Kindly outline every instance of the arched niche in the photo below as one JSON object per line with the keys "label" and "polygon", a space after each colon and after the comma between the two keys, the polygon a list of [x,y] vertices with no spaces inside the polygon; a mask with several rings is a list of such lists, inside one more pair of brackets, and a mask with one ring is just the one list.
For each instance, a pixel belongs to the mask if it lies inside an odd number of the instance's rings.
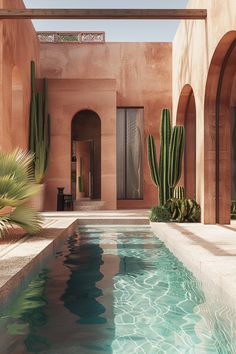
{"label": "arched niche", "polygon": [[188,84],[183,87],[181,92],[178,104],[177,113],[177,117],[176,122],[180,125],[184,125],[185,129],[186,136],[185,141],[184,162],[183,167],[183,176],[182,180],[184,184],[185,188],[186,196],[189,198],[196,198],[196,108],[195,99],[192,87]]}
{"label": "arched niche", "polygon": [[210,66],[207,79],[205,95],[204,124],[204,187],[205,203],[204,207],[205,211],[204,219],[205,223],[215,223],[226,224],[230,223],[231,192],[232,178],[231,168],[232,138],[233,117],[231,104],[232,98],[232,89],[234,84],[236,69],[236,31],[230,31],[221,39],[213,55]]}
{"label": "arched niche", "polygon": [[11,139],[11,144],[12,148],[18,147],[25,148],[26,144],[27,137],[26,128],[24,120],[23,107],[24,106],[23,99],[24,99],[23,92],[23,85],[21,75],[18,67],[14,65],[12,72],[12,88],[11,111],[10,131]]}
{"label": "arched niche", "polygon": [[[80,110],[73,118],[71,126],[72,152],[72,194],[74,200],[79,199],[82,197],[94,199],[98,200],[101,199],[101,120],[98,114],[91,110]],[[79,176],[82,176],[83,180],[83,192],[80,191],[79,184]]]}

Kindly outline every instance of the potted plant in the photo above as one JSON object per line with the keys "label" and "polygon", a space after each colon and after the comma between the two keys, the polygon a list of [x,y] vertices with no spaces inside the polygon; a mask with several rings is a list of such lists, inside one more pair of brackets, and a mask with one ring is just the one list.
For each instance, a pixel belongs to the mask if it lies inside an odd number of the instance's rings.
{"label": "potted plant", "polygon": [[43,81],[43,87],[41,91],[37,91],[36,86],[36,75],[35,64],[33,60],[31,63],[31,92],[30,115],[29,149],[33,154],[34,158],[32,163],[33,171],[34,178],[36,183],[40,185],[40,192],[38,196],[32,200],[32,205],[38,210],[43,210],[44,194],[44,178],[46,174],[48,168],[48,164],[50,145],[50,116],[48,112],[48,103],[47,94],[48,90],[47,85],[47,81],[45,78]]}
{"label": "potted plant", "polygon": [[29,207],[27,203],[30,198],[38,193],[40,189],[38,185],[34,183],[32,171],[32,165],[33,155],[22,151],[17,148],[14,152],[6,153],[0,150],[0,237],[3,237],[15,225],[19,226],[27,232],[33,234],[41,229],[41,222],[37,211]]}

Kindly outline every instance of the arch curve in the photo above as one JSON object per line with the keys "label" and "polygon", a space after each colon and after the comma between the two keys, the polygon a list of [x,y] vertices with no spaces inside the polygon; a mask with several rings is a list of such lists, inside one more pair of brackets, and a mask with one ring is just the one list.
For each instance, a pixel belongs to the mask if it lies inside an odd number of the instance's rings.
{"label": "arch curve", "polygon": [[189,102],[192,96],[194,97],[193,89],[191,85],[189,84],[185,84],[182,89],[180,94],[178,103],[177,110],[176,124],[180,125],[184,125],[184,124],[186,117],[186,111],[188,110]]}
{"label": "arch curve", "polygon": [[194,94],[191,85],[187,84],[182,88],[180,95],[178,104],[177,111],[176,123],[180,125],[184,125],[186,133],[186,139],[184,155],[184,159],[182,179],[182,183],[185,187],[186,196],[189,198],[196,198],[196,107]]}
{"label": "arch curve", "polygon": [[204,202],[204,208],[208,211],[205,215],[204,223],[216,223],[225,224],[230,223],[231,189],[231,116],[230,107],[231,93],[236,70],[236,31],[230,31],[224,35],[218,44],[212,58],[209,69],[207,79],[205,92],[204,121],[204,183],[204,193],[205,197]]}

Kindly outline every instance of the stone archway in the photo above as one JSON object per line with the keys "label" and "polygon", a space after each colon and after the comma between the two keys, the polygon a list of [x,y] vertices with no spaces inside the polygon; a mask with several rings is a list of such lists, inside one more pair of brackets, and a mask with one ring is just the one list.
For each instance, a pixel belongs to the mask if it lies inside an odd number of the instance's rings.
{"label": "stone archway", "polygon": [[185,187],[186,196],[189,198],[196,198],[196,110],[195,99],[192,87],[188,84],[183,87],[180,96],[177,111],[177,115],[176,124],[184,125],[186,133],[186,139],[184,156],[183,175],[182,182]]}
{"label": "stone archway", "polygon": [[87,110],[82,110],[77,113],[72,120],[71,128],[72,150],[72,166],[75,165],[74,171],[72,173],[72,190],[73,200],[78,199],[81,197],[78,178],[81,176],[83,180],[83,197],[99,200],[101,199],[101,120],[97,113],[91,110],[85,109]]}
{"label": "stone archway", "polygon": [[205,203],[204,208],[206,211],[204,217],[204,223],[215,223],[226,224],[230,223],[231,189],[231,182],[232,178],[231,173],[231,133],[232,113],[231,109],[232,91],[236,69],[236,31],[231,31],[223,36],[214,53],[210,66],[207,79],[205,97],[205,106],[204,113],[205,117],[204,126],[204,148],[205,152],[204,165],[204,185]]}
{"label": "stone archway", "polygon": [[21,75],[19,70],[17,66],[14,66],[12,72],[12,92],[11,117],[10,124],[11,146],[13,148],[18,147],[25,148],[25,143],[27,140],[26,134],[26,130],[23,111],[24,107],[23,98],[24,100],[23,91],[23,85]]}

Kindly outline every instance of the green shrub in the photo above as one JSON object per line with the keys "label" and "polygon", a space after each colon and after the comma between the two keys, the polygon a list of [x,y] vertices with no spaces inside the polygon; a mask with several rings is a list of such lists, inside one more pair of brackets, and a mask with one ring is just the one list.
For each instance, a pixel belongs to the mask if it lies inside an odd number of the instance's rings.
{"label": "green shrub", "polygon": [[236,219],[236,200],[232,200],[231,205],[231,219]]}
{"label": "green shrub", "polygon": [[150,219],[151,222],[165,222],[170,221],[171,215],[169,211],[166,207],[162,206],[155,206],[151,208],[151,212]]}
{"label": "green shrub", "polygon": [[171,215],[171,221],[180,222],[198,222],[200,221],[201,211],[200,205],[193,199],[181,199],[173,198],[168,200],[165,206],[167,208]]}

